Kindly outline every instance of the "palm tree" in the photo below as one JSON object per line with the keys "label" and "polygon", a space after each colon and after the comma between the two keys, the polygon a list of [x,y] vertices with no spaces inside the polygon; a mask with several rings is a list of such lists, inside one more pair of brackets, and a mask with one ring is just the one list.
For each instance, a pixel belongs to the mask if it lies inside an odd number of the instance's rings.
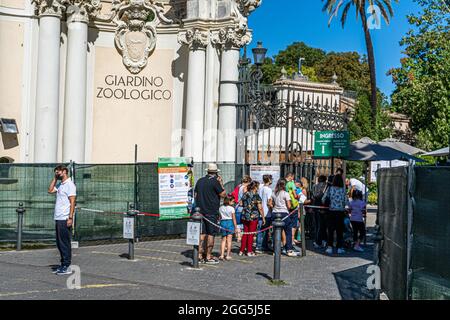
{"label": "palm tree", "polygon": [[[365,37],[370,74],[371,92],[370,101],[372,112],[372,117],[375,125],[376,122],[377,110],[377,93],[376,76],[374,52],[370,31],[368,25],[368,20],[366,14],[366,7],[372,6],[377,6],[379,9],[381,15],[388,25],[393,14],[392,1],[390,0],[321,0],[326,2],[322,10],[328,13],[330,17],[328,24],[329,26],[333,18],[338,16],[339,11],[342,7],[342,14],[340,20],[343,28],[345,24],[349,10],[353,6],[355,7],[356,15],[356,20],[360,14]],[[372,7],[372,13],[377,20],[378,17]],[[397,3],[398,3],[398,0],[393,0]]]}

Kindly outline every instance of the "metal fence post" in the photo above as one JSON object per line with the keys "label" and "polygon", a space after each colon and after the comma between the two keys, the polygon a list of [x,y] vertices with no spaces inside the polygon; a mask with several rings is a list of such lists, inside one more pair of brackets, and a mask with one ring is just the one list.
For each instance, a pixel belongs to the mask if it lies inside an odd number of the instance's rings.
{"label": "metal fence post", "polygon": [[[199,268],[199,245],[194,245],[193,248],[193,268]],[[197,222],[201,224],[202,222],[203,217],[200,212],[200,208],[196,208],[195,211],[196,212],[192,215],[191,219],[193,222]]]}
{"label": "metal fence post", "polygon": [[[134,229],[133,232],[133,238],[131,239],[129,239],[129,243],[128,258],[130,260],[134,260],[134,243],[135,239]],[[135,228],[136,214],[136,210],[134,210],[134,205],[131,204],[127,214],[129,217],[133,218],[134,222],[133,221],[133,225]]]}
{"label": "metal fence post", "polygon": [[16,250],[19,251],[22,249],[22,238],[23,220],[23,216],[26,210],[23,207],[23,203],[19,203],[19,207],[16,210],[16,211],[18,215],[17,236]]}
{"label": "metal fence post", "polygon": [[274,213],[275,218],[273,222],[274,234],[274,273],[273,280],[280,280],[280,276],[281,254],[281,231],[285,224],[281,219],[281,213]]}

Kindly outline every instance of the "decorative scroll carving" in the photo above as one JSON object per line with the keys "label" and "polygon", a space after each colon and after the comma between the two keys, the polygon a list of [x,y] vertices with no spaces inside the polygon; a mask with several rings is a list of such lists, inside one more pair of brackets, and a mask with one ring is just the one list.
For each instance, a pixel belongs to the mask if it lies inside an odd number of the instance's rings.
{"label": "decorative scroll carving", "polygon": [[234,0],[237,2],[239,10],[243,16],[247,17],[262,4],[262,0]]}
{"label": "decorative scroll carving", "polygon": [[61,18],[65,10],[64,0],[33,0],[31,1],[35,6],[35,11],[36,15],[40,17],[45,16],[54,16],[60,18]]}
{"label": "decorative scroll carving", "polygon": [[67,19],[68,23],[73,22],[89,22],[89,17],[98,15],[101,9],[101,0],[63,0],[63,2],[67,7],[66,11],[67,15]]}
{"label": "decorative scroll carving", "polygon": [[246,28],[234,27],[229,27],[221,29],[217,32],[213,32],[211,36],[211,40],[213,44],[227,48],[240,48],[250,43],[252,39],[251,33]]}

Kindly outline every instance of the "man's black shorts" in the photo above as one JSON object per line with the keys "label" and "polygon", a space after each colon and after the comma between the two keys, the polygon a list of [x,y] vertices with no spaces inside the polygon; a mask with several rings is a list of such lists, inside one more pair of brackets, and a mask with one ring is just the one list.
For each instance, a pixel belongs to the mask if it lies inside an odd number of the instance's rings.
{"label": "man's black shorts", "polygon": [[[204,219],[202,219],[201,234],[204,235],[208,235],[213,236],[217,235],[219,231],[218,228],[213,225]],[[218,224],[218,218],[217,216],[213,216],[205,215],[204,217],[208,220],[216,224]]]}

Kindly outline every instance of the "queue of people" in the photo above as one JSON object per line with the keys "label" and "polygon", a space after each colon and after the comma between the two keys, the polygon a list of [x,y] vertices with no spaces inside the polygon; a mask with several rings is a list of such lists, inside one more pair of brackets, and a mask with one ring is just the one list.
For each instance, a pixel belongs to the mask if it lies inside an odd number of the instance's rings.
{"label": "queue of people", "polygon": [[[272,189],[273,181],[271,175],[264,175],[262,183],[252,180],[250,176],[244,176],[240,184],[235,188],[231,194],[227,195],[216,164],[208,164],[207,175],[198,181],[194,190],[195,203],[204,216],[199,254],[199,260],[204,263],[213,264],[232,259],[232,247],[233,237],[240,244],[238,255],[252,257],[260,253],[273,251],[273,240],[271,236],[271,227],[274,214],[280,214],[284,222],[282,237],[282,253],[290,257],[296,257],[302,253],[295,247],[300,243],[297,237],[300,233],[299,226],[300,211],[298,205],[312,206],[314,247],[325,249],[326,254],[344,254],[344,232],[346,227],[344,222],[350,215],[350,223],[353,234],[353,250],[362,252],[361,243],[365,236],[365,227],[364,220],[366,207],[361,191],[355,188],[351,189],[351,202],[344,186],[349,182],[344,181],[341,168],[335,175],[328,176],[319,176],[316,184],[309,191],[309,182],[305,177],[296,181],[294,173],[288,173],[286,177],[277,181],[274,189]],[[222,236],[219,258],[215,258],[212,254],[215,235],[220,232]]]}
{"label": "queue of people", "polygon": [[[364,220],[366,216],[366,204],[363,198],[363,193],[359,189],[365,186],[352,187],[347,194],[345,186],[349,186],[349,180],[347,179],[344,185],[344,181],[342,169],[338,169],[337,173],[328,177],[322,175],[318,177],[318,182],[314,187],[312,195],[313,199],[313,205],[320,208],[313,209],[314,229],[315,231],[313,244],[315,248],[325,248],[326,254],[333,254],[334,249],[338,255],[345,253],[344,244],[344,233],[348,227],[353,234],[353,240],[352,249],[359,252],[364,251],[360,244],[365,237],[365,225]],[[345,223],[346,219],[350,221],[351,228]]]}

